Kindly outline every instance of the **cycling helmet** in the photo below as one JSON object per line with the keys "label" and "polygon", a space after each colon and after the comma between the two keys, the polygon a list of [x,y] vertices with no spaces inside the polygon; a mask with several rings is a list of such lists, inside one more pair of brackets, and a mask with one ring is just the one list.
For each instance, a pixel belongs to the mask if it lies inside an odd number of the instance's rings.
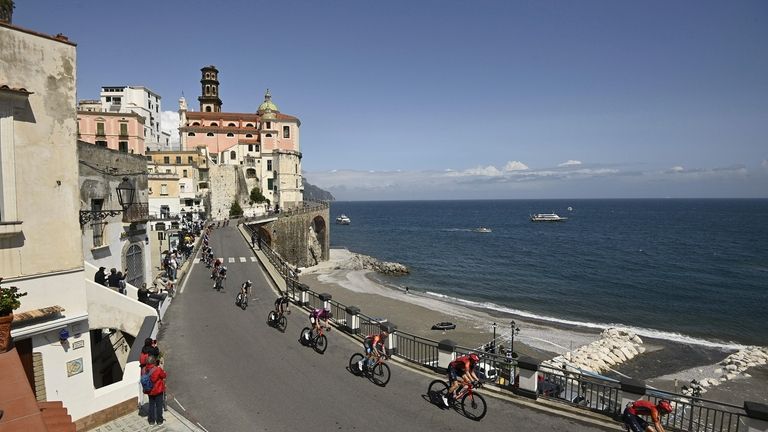
{"label": "cycling helmet", "polygon": [[469,359],[475,364],[479,362],[479,357],[476,353],[472,353],[469,355]]}
{"label": "cycling helmet", "polygon": [[247,280],[245,283],[245,285],[250,287],[252,284],[251,280]]}
{"label": "cycling helmet", "polygon": [[667,414],[672,412],[673,408],[671,404],[668,400],[660,400],[657,405],[657,409],[663,413]]}

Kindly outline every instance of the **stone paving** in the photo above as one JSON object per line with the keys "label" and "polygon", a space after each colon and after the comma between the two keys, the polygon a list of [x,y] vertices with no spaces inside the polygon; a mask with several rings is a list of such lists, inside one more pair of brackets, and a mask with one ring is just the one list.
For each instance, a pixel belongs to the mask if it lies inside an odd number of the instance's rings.
{"label": "stone paving", "polygon": [[176,411],[169,407],[164,413],[164,421],[162,425],[149,425],[146,415],[146,413],[137,411],[125,416],[121,417],[110,422],[89,430],[93,432],[134,432],[141,431],[164,432],[207,432],[182,416]]}

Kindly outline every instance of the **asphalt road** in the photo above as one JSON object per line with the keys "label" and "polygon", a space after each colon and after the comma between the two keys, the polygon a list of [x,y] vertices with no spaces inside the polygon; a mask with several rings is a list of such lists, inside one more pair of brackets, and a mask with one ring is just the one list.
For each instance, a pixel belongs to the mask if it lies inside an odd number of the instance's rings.
{"label": "asphalt road", "polygon": [[[210,432],[239,431],[427,431],[456,431],[476,428],[491,431],[593,431],[602,430],[486,396],[488,414],[480,423],[467,419],[458,411],[441,408],[427,400],[426,388],[433,379],[391,362],[392,376],[390,383],[382,389],[362,377],[353,376],[346,368],[350,355],[361,350],[360,344],[349,339],[335,329],[328,333],[328,348],[323,356],[298,343],[299,331],[308,324],[307,313],[293,305],[285,334],[265,324],[276,297],[259,263],[251,260],[253,253],[235,226],[214,230],[211,242],[216,257],[223,257],[229,272],[223,294],[213,290],[209,270],[202,264],[195,264],[165,317],[159,338],[168,374],[169,403]],[[255,286],[247,311],[233,305],[239,285],[248,278]],[[227,262],[231,256],[236,262]]]}

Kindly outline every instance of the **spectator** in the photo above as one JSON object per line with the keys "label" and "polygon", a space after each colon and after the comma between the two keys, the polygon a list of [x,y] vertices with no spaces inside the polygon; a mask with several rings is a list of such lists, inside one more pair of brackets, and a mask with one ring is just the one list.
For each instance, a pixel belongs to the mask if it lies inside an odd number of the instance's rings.
{"label": "spectator", "polygon": [[148,288],[146,283],[143,283],[141,287],[138,291],[138,300],[141,302],[153,307],[154,308],[159,311],[159,308],[162,302],[166,299],[167,295],[166,293],[157,293],[153,292]]}
{"label": "spectator", "polygon": [[106,268],[102,266],[98,270],[95,274],[94,278],[94,282],[101,285],[106,285],[107,281],[105,272]]}
{"label": "spectator", "polygon": [[146,338],[139,358],[140,366],[143,369],[147,365],[148,359],[150,355],[155,357],[156,359],[160,357],[160,352],[157,346],[157,340],[150,338]]}
{"label": "spectator", "polygon": [[127,276],[128,271],[122,272],[117,272],[116,268],[111,268],[110,273],[107,279],[108,286],[114,289],[119,292],[120,292],[121,281],[124,281]]}
{"label": "spectator", "polygon": [[147,359],[147,364],[142,370],[142,374],[149,374],[153,386],[151,390],[145,392],[149,397],[149,404],[148,421],[150,425],[156,424],[160,425],[164,422],[163,415],[163,401],[165,389],[165,380],[167,376],[166,372],[157,364],[157,356],[149,355]]}

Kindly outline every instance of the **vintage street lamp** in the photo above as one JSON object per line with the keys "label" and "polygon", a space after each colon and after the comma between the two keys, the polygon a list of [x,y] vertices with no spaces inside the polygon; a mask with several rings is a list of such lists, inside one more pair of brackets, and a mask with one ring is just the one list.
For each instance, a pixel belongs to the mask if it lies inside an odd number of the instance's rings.
{"label": "vintage street lamp", "polygon": [[492,325],[493,329],[493,338],[491,344],[491,352],[495,354],[496,350],[496,329],[497,325],[494,321]]}
{"label": "vintage street lamp", "polygon": [[122,209],[120,210],[103,210],[81,211],[79,213],[80,226],[82,226],[91,221],[102,220],[115,216],[126,211],[134,203],[135,188],[128,178],[129,177],[123,177],[122,181],[116,188],[119,203]]}
{"label": "vintage street lamp", "polygon": [[510,323],[511,327],[511,336],[510,351],[512,356],[516,358],[516,355],[514,351],[514,339],[515,335],[519,333],[520,329],[516,326],[516,324],[514,320],[513,319]]}

